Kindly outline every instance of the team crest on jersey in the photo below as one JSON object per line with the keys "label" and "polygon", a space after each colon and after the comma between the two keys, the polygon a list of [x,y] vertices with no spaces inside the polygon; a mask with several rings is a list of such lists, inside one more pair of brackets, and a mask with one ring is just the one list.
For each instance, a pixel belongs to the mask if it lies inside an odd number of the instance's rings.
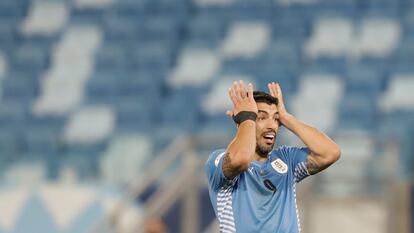
{"label": "team crest on jersey", "polygon": [[287,164],[285,164],[281,159],[277,159],[271,163],[271,166],[279,173],[283,174],[287,172],[288,171],[288,167]]}
{"label": "team crest on jersey", "polygon": [[225,153],[224,152],[222,153],[216,157],[215,162],[215,166],[217,167],[221,158],[222,158]]}

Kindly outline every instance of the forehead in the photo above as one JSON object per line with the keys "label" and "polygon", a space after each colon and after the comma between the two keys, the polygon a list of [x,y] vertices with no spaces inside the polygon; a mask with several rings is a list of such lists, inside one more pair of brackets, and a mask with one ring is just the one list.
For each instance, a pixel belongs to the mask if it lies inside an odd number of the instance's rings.
{"label": "forehead", "polygon": [[278,112],[277,110],[277,106],[274,104],[270,104],[259,102],[261,103],[257,103],[257,106],[259,111],[261,110],[266,112],[270,114],[274,114]]}

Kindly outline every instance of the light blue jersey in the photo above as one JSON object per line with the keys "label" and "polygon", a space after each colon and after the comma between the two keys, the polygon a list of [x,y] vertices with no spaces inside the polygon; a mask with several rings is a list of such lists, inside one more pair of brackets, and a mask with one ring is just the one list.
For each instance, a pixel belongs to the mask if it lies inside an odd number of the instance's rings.
{"label": "light blue jersey", "polygon": [[252,161],[248,169],[230,181],[224,176],[222,166],[225,150],[221,149],[213,152],[206,163],[205,168],[209,184],[210,198],[220,225],[220,232],[237,233],[300,233],[300,226],[296,201],[296,191],[295,184],[309,175],[306,164],[307,158],[309,152],[307,148],[300,148],[283,146],[273,150],[265,162]]}

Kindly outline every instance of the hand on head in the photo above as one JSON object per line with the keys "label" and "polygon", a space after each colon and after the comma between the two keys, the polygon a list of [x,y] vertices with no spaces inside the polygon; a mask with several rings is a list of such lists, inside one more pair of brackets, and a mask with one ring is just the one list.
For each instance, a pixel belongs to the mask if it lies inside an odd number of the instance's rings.
{"label": "hand on head", "polygon": [[234,82],[232,87],[229,88],[228,92],[231,100],[233,104],[233,111],[227,111],[226,114],[231,117],[232,117],[243,111],[253,112],[257,114],[258,111],[256,103],[253,97],[253,86],[250,82],[247,86],[247,90],[242,80]]}
{"label": "hand on head", "polygon": [[270,94],[278,99],[278,103],[277,107],[278,111],[278,117],[281,124],[283,125],[284,123],[285,118],[288,117],[289,114],[286,109],[284,103],[283,96],[281,88],[279,84],[274,82],[272,82],[268,84],[268,87]]}

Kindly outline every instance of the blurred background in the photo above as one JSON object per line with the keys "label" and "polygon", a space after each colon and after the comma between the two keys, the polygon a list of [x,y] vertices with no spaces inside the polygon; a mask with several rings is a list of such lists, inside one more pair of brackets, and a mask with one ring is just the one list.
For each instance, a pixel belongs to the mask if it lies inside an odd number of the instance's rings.
{"label": "blurred background", "polygon": [[[227,146],[235,131],[235,125],[223,113],[232,106],[226,92],[232,81],[241,79],[253,83],[257,89],[266,90],[267,83],[273,81],[281,84],[288,110],[298,118],[321,129],[337,141],[342,148],[342,159],[324,172],[301,182],[298,196],[302,230],[309,233],[345,232],[378,233],[412,233],[414,207],[411,201],[414,160],[414,0],[0,0],[0,233],[114,233],[165,232],[176,233],[219,232],[208,194],[203,164],[213,150]],[[279,145],[303,145],[290,133],[282,128],[277,140]]]}

